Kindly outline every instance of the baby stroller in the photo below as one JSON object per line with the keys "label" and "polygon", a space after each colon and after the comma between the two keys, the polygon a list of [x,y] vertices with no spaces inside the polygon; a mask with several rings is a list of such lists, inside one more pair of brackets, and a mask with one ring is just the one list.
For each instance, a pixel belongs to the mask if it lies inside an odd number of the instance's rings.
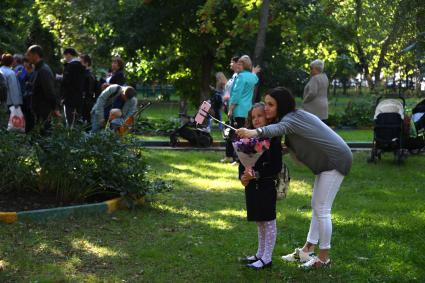
{"label": "baby stroller", "polygon": [[410,153],[414,154],[418,154],[424,149],[425,145],[425,100],[420,101],[412,110],[412,116],[408,120],[411,129],[409,132],[409,138],[407,139],[406,146]]}
{"label": "baby stroller", "polygon": [[170,135],[170,145],[173,147],[178,146],[179,138],[183,138],[189,142],[191,146],[200,147],[208,147],[212,145],[213,139],[210,133],[209,121],[202,125],[197,126],[194,117],[190,116],[181,113],[179,114],[182,119],[186,120],[183,125],[173,131]]}
{"label": "baby stroller", "polygon": [[381,159],[382,152],[393,152],[397,164],[400,164],[405,156],[405,153],[403,149],[405,141],[404,138],[404,119],[405,115],[404,110],[405,106],[405,102],[404,98],[400,96],[396,98],[388,98],[384,99],[382,96],[377,99],[374,118],[374,132],[373,143],[370,157],[367,162],[376,162],[377,159]]}

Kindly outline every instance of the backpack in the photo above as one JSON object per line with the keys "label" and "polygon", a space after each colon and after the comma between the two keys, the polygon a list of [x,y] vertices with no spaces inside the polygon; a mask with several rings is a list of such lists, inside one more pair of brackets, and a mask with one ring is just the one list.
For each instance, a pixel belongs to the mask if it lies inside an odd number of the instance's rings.
{"label": "backpack", "polygon": [[7,99],[7,87],[5,79],[2,73],[0,71],[0,103],[5,102]]}
{"label": "backpack", "polygon": [[278,173],[276,182],[277,200],[281,200],[285,198],[286,198],[289,189],[290,177],[289,170],[285,163],[283,163],[282,170]]}

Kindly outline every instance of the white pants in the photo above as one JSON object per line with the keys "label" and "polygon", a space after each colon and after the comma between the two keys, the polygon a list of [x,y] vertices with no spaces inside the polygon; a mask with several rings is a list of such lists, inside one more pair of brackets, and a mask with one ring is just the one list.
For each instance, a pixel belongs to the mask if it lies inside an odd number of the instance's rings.
{"label": "white pants", "polygon": [[315,179],[311,204],[312,206],[312,218],[309,231],[307,238],[308,242],[316,245],[320,242],[320,249],[330,249],[331,245],[330,246],[332,232],[331,213],[331,208],[336,195],[344,178],[344,176],[336,170],[332,170],[323,172],[317,175]]}

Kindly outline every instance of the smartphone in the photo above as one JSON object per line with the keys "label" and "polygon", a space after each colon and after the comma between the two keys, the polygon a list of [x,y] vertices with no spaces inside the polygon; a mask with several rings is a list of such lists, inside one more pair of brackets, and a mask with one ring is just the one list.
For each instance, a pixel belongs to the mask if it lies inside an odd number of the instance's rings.
{"label": "smartphone", "polygon": [[211,105],[209,102],[205,101],[201,104],[201,105],[198,111],[198,112],[195,117],[195,122],[198,124],[204,124],[206,118],[208,117],[209,111],[211,109]]}

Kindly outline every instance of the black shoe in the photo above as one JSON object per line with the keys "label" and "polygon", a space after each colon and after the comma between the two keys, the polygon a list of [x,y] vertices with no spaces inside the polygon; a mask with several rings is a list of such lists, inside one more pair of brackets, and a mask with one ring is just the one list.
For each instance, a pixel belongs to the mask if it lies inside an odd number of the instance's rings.
{"label": "black shoe", "polygon": [[257,267],[252,264],[245,265],[248,267],[248,268],[256,270],[259,270],[267,268],[271,268],[272,266],[272,261],[268,262],[270,263],[265,264],[263,260],[261,259],[258,260],[261,261],[262,265],[263,266]]}
{"label": "black shoe", "polygon": [[252,256],[241,258],[239,260],[240,262],[246,264],[250,264],[255,262],[259,260],[261,260],[255,255],[254,254],[254,259],[248,259]]}

